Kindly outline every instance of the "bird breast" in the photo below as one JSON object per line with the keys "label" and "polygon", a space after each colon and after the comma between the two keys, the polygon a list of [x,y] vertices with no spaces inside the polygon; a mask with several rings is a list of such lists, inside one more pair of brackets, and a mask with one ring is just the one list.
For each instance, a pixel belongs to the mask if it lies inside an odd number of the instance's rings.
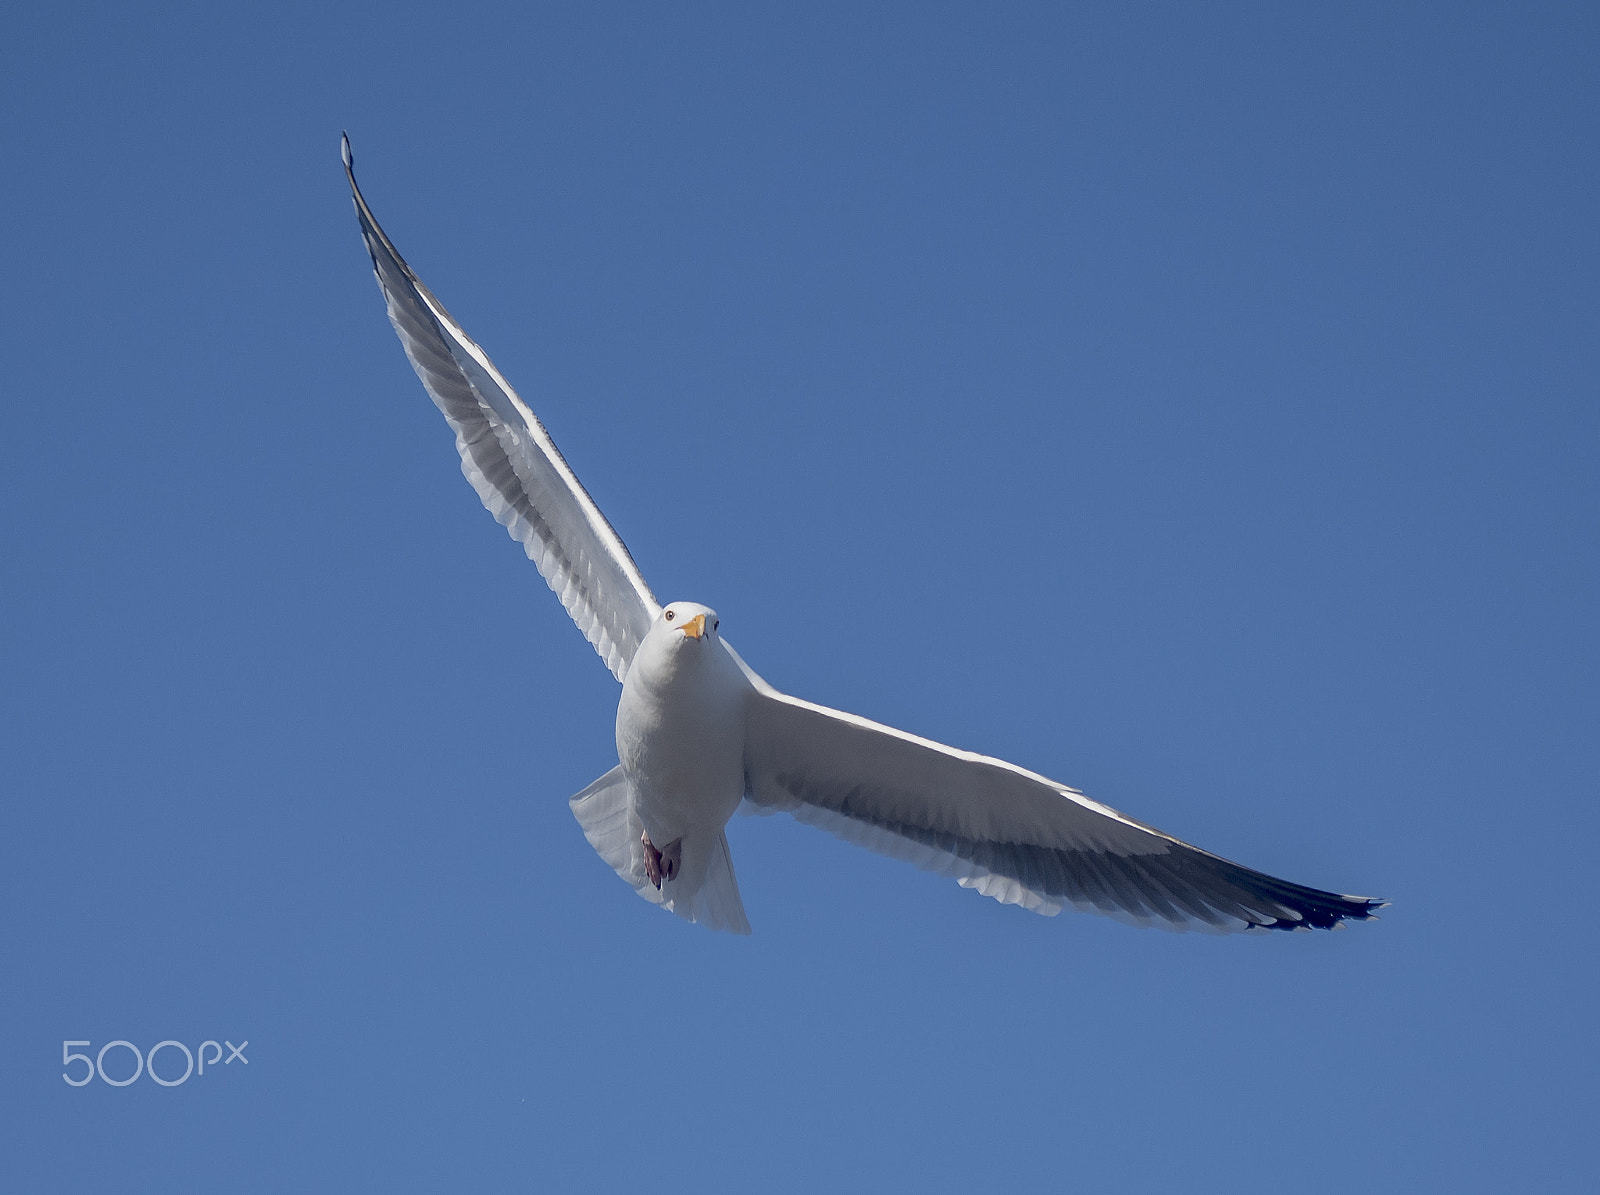
{"label": "bird breast", "polygon": [[660,638],[653,634],[642,645],[627,674],[617,715],[616,736],[619,760],[630,783],[639,817],[653,841],[666,842],[695,829],[721,829],[744,796],[744,722],[750,686],[719,641]]}

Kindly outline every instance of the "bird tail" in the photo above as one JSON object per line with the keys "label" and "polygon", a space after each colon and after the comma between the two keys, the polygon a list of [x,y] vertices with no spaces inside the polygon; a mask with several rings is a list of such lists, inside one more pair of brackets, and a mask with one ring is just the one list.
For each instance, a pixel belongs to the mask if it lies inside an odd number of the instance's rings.
{"label": "bird tail", "polygon": [[634,809],[629,787],[619,764],[568,801],[589,843],[609,866],[644,899],[709,928],[739,934],[750,933],[724,833],[686,836],[682,848],[681,869],[676,879],[665,880],[659,890],[648,880],[641,837],[644,828]]}
{"label": "bird tail", "polygon": [[712,929],[746,935],[752,932],[743,907],[725,833],[719,830],[714,840],[707,841],[708,857],[702,879],[689,901],[690,907],[687,912],[679,910],[677,898],[673,900],[674,911]]}

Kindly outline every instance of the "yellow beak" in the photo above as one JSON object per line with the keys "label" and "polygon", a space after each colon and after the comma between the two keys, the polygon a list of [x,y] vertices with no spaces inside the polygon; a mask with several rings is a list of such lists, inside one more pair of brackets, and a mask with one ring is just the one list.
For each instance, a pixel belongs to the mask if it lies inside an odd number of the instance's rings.
{"label": "yellow beak", "polygon": [[686,636],[696,639],[702,638],[705,633],[705,614],[698,614],[683,624],[680,628]]}

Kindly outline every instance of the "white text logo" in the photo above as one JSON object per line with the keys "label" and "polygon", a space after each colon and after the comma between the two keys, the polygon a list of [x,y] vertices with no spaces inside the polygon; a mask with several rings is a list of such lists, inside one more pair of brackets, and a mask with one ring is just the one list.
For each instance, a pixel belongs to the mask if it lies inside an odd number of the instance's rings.
{"label": "white text logo", "polygon": [[[73,1052],[73,1046],[91,1047],[92,1042],[87,1040],[63,1040],[63,1080],[71,1086],[82,1087],[90,1083],[97,1074],[103,1082],[114,1087],[128,1087],[144,1074],[161,1086],[174,1087],[185,1083],[193,1074],[204,1075],[207,1066],[230,1065],[236,1060],[246,1065],[250,1062],[243,1052],[249,1044],[247,1039],[236,1046],[232,1042],[203,1041],[193,1053],[185,1043],[174,1040],[160,1041],[144,1054],[130,1041],[120,1039],[104,1043],[92,1059],[89,1054]],[[74,1077],[74,1063],[83,1063],[82,1077]],[[175,1077],[178,1054],[183,1058],[183,1071]],[[106,1068],[108,1053],[112,1063],[113,1076]],[[167,1051],[158,1072],[157,1057]],[[132,1071],[127,1074],[129,1062],[124,1053],[131,1055]],[[228,1049],[227,1058],[223,1057],[223,1045]]]}

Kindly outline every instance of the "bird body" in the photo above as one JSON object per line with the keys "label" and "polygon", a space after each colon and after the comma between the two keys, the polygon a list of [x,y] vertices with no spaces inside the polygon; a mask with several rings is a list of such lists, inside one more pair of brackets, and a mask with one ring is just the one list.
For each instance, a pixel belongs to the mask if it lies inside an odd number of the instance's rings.
{"label": "bird body", "polygon": [[701,881],[701,862],[743,799],[745,790],[744,723],[752,687],[717,638],[715,614],[697,603],[669,604],[642,642],[625,679],[616,717],[617,754],[643,833],[658,847],[682,841],[683,870],[670,881],[688,890]]}
{"label": "bird body", "polygon": [[1311,888],[1243,867],[1145,825],[1054,780],[1008,762],[952,747],[782,693],[758,676],[721,636],[716,612],[695,602],[658,603],[626,548],[527,405],[406,264],[375,220],[355,181],[348,139],[342,154],[361,229],[393,326],[427,391],[454,431],[463,472],[489,510],[519,542],[622,687],[616,721],[617,765],[571,799],[570,806],[593,849],[642,897],[690,921],[738,933],[749,932],[724,828],[737,809],[786,813],[869,848],[944,875],[997,900],[1052,915],[1069,904],[1144,925],[1215,930],[1328,928],[1369,917],[1385,902]]}

